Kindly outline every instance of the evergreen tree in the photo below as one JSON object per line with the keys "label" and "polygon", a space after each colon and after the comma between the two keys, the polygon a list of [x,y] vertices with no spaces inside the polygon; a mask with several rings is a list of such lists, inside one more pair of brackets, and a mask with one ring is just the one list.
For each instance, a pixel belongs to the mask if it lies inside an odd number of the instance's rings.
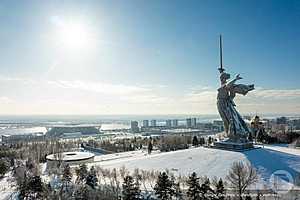
{"label": "evergreen tree", "polygon": [[259,193],[258,193],[256,197],[256,200],[260,200],[260,197],[263,195]]}
{"label": "evergreen tree", "polygon": [[201,198],[199,199],[205,200],[210,199],[212,197],[213,191],[210,186],[210,182],[209,178],[206,177],[203,183],[201,184],[200,189]]}
{"label": "evergreen tree", "polygon": [[258,130],[256,134],[258,135],[256,137],[258,142],[263,142],[265,138],[265,133],[263,129],[259,129],[261,130]]}
{"label": "evergreen tree", "polygon": [[70,182],[71,184],[72,176],[71,170],[69,165],[68,164],[64,167],[62,179],[63,185],[64,186],[68,189],[68,186]]}
{"label": "evergreen tree", "polygon": [[194,171],[189,177],[187,181],[188,189],[187,193],[187,197],[191,200],[195,200],[199,199],[200,195],[200,187],[199,178],[198,178],[196,173]]}
{"label": "evergreen tree", "polygon": [[133,177],[128,175],[124,179],[124,181],[122,185],[123,190],[122,191],[123,200],[140,200],[141,198],[141,192],[139,187],[139,183],[137,179],[135,183],[134,184]]}
{"label": "evergreen tree", "polygon": [[82,164],[79,166],[80,167],[76,169],[77,179],[77,181],[84,181],[86,178],[88,174],[88,172],[86,164]]}
{"label": "evergreen tree", "polygon": [[40,176],[34,176],[30,178],[28,185],[31,191],[39,193],[42,193],[43,189],[43,186]]}
{"label": "evergreen tree", "polygon": [[30,170],[34,169],[35,167],[35,165],[32,159],[30,158],[27,159],[25,164],[27,169]]}
{"label": "evergreen tree", "polygon": [[35,176],[27,178],[26,175],[20,189],[20,198],[23,199],[42,199],[44,190],[44,187],[42,182],[40,176]]}
{"label": "evergreen tree", "polygon": [[12,157],[10,159],[10,166],[13,167],[15,166],[15,159],[16,158]]}
{"label": "evergreen tree", "polygon": [[75,192],[74,195],[75,196],[75,200],[89,200],[89,196],[88,194],[89,192],[87,187],[85,186],[87,185],[77,185],[79,186]]}
{"label": "evergreen tree", "polygon": [[139,179],[136,179],[135,182],[134,193],[136,194],[135,198],[137,198],[134,200],[141,200],[142,198],[141,194],[140,185]]}
{"label": "evergreen tree", "polygon": [[148,144],[148,154],[152,154],[151,153],[153,149],[153,145],[151,139],[150,140]]}
{"label": "evergreen tree", "polygon": [[201,137],[200,140],[200,144],[202,147],[205,143],[205,138]]}
{"label": "evergreen tree", "polygon": [[98,181],[98,179],[96,173],[96,171],[94,167],[95,166],[92,166],[86,178],[86,184],[93,188],[94,190],[97,185]]}
{"label": "evergreen tree", "polygon": [[183,195],[182,191],[180,187],[180,183],[178,182],[174,184],[175,191],[175,195],[174,195],[176,199],[177,200],[183,200]]}
{"label": "evergreen tree", "polygon": [[133,145],[131,144],[129,144],[129,151],[131,151],[135,150]]}
{"label": "evergreen tree", "polygon": [[7,172],[9,168],[7,162],[3,160],[0,160],[0,177],[1,177]]}
{"label": "evergreen tree", "polygon": [[208,142],[209,147],[212,143],[213,141],[213,138],[210,136],[209,135]]}
{"label": "evergreen tree", "polygon": [[197,136],[194,136],[192,141],[192,145],[196,147],[197,145],[198,147],[199,143]]}
{"label": "evergreen tree", "polygon": [[27,186],[28,180],[26,174],[27,173],[24,173],[24,176],[23,180],[18,181],[18,188],[20,192],[21,193],[19,195],[20,199],[24,199],[27,195],[28,191],[28,187]]}
{"label": "evergreen tree", "polygon": [[248,139],[249,141],[253,141],[253,137],[251,132],[249,132]]}
{"label": "evergreen tree", "polygon": [[157,182],[154,188],[156,196],[161,200],[171,200],[175,193],[174,188],[173,189],[174,184],[169,178],[166,172],[162,172],[164,173],[160,173],[158,176]]}
{"label": "evergreen tree", "polygon": [[224,200],[225,198],[225,189],[224,184],[222,179],[220,178],[216,185],[216,187],[214,193],[216,197],[214,198],[217,200]]}

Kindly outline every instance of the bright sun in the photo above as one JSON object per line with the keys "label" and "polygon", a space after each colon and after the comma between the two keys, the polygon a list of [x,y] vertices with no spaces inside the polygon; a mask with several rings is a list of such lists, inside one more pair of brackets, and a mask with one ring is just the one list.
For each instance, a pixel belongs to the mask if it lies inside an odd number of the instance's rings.
{"label": "bright sun", "polygon": [[70,23],[66,23],[61,26],[59,31],[60,35],[60,39],[62,44],[66,47],[69,48],[81,48],[86,47],[89,43],[89,33],[86,27],[82,24]]}
{"label": "bright sun", "polygon": [[82,19],[78,19],[62,17],[58,16],[53,16],[49,19],[54,26],[56,37],[55,37],[58,44],[61,47],[72,50],[78,50],[89,47],[91,45],[92,37],[92,32],[86,20]]}

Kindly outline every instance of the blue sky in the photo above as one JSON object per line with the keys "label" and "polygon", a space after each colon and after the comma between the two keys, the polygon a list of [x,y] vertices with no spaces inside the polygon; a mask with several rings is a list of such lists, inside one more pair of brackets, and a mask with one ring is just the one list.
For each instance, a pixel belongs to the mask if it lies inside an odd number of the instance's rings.
{"label": "blue sky", "polygon": [[109,1],[14,1],[0,1],[0,90],[1,114],[207,114],[216,113],[215,100],[216,90],[219,84],[218,77],[218,35],[222,32],[224,43],[224,64],[228,72],[233,74],[240,73],[244,83],[254,83],[257,89],[245,97],[238,97],[239,110],[244,113],[300,113],[300,89],[300,61],[299,57],[300,47],[300,2],[296,0],[228,1],[214,0],[176,1],[159,0],[143,1],[137,0]]}

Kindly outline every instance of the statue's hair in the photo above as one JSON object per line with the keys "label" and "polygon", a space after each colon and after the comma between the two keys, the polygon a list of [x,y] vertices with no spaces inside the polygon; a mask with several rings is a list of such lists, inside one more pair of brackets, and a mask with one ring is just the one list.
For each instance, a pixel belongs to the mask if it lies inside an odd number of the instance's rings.
{"label": "statue's hair", "polygon": [[223,82],[229,79],[230,78],[230,74],[225,72],[222,72],[220,75],[220,81]]}

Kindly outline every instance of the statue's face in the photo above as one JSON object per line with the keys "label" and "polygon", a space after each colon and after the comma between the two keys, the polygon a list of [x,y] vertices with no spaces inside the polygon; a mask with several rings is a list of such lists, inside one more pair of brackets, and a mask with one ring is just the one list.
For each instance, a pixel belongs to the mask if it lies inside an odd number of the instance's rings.
{"label": "statue's face", "polygon": [[226,78],[227,80],[230,79],[230,74],[226,73]]}

